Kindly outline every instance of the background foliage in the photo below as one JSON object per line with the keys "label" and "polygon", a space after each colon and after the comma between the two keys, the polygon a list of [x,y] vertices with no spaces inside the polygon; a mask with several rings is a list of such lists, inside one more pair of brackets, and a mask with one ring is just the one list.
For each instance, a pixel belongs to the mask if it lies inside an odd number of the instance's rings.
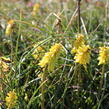
{"label": "background foliage", "polygon": [[[40,83],[40,79],[38,75],[42,72],[40,67],[38,64],[43,56],[36,59],[34,59],[33,55],[33,51],[40,45],[44,50],[43,52],[45,53],[49,51],[50,47],[56,43],[61,43],[64,47],[65,50],[63,50],[59,59],[56,64],[55,70],[52,72],[47,72],[47,80],[45,92],[45,109],[109,109],[109,64],[105,65],[105,75],[104,82],[106,86],[100,87],[100,83],[102,76],[102,65],[98,65],[98,59],[97,61],[98,54],[98,50],[100,46],[109,45],[109,12],[108,8],[109,4],[108,0],[101,2],[91,2],[87,3],[84,1],[81,2],[81,32],[85,37],[86,42],[91,46],[91,61],[87,68],[87,72],[82,65],[76,64],[74,62],[74,54],[70,54],[72,49],[76,34],[78,33],[78,22],[77,5],[77,1],[69,0],[57,1],[59,0],[33,1],[13,1],[5,0],[0,2],[0,57],[4,56],[10,58],[11,62],[8,63],[10,68],[8,72],[1,72],[0,79],[0,84],[2,85],[2,89],[0,91],[0,105],[1,109],[6,109],[5,98],[8,92],[14,89],[18,97],[17,105],[16,105],[15,109],[40,109],[41,100]],[[8,20],[14,19],[15,21],[13,28],[13,32],[10,36],[6,36],[5,32]],[[40,8],[34,17],[32,13],[34,3],[40,3]],[[38,45],[35,49],[34,45]]]}

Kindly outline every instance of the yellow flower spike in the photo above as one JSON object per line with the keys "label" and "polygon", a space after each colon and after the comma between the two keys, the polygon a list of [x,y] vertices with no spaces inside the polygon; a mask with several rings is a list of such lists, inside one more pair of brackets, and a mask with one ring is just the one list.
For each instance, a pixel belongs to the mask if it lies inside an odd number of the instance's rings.
{"label": "yellow flower spike", "polygon": [[7,95],[5,99],[6,100],[6,104],[8,108],[9,109],[10,109],[14,108],[17,103],[17,100],[18,98],[15,92],[14,91],[10,91]]}
{"label": "yellow flower spike", "polygon": [[12,31],[13,23],[14,25],[14,20],[9,20],[8,24],[6,28],[5,34],[8,36],[11,35]]}
{"label": "yellow flower spike", "polygon": [[103,64],[105,64],[109,62],[109,47],[100,47],[99,55],[98,59],[99,61],[98,65]]}
{"label": "yellow flower spike", "polygon": [[76,53],[77,49],[81,46],[85,44],[84,35],[80,34],[77,34],[76,36],[76,40],[74,42],[74,47],[71,51],[72,55],[74,53]]}
{"label": "yellow flower spike", "polygon": [[14,23],[14,19],[13,21],[12,19],[8,21],[8,24],[13,25]]}
{"label": "yellow flower spike", "polygon": [[74,47],[77,48],[78,48],[84,44],[85,44],[84,35],[80,34],[79,33],[76,37],[76,39],[74,43]]}
{"label": "yellow flower spike", "polygon": [[33,10],[32,14],[35,15],[36,15],[36,12],[37,14],[40,8],[40,4],[38,3],[37,3],[33,6]]}
{"label": "yellow flower spike", "polygon": [[55,64],[58,58],[59,58],[60,52],[62,48],[62,45],[61,44],[57,44],[57,43],[51,47],[49,51],[50,52],[45,53],[44,57],[42,59],[39,64],[42,68],[47,68],[49,72],[50,71],[53,71],[55,66]]}
{"label": "yellow flower spike", "polygon": [[35,59],[40,59],[44,54],[45,50],[40,46],[36,47],[36,45],[33,47],[37,48],[33,51],[32,55],[34,58]]}
{"label": "yellow flower spike", "polygon": [[78,48],[74,58],[75,59],[75,63],[77,63],[82,64],[85,68],[87,63],[88,65],[90,61],[90,53],[89,49],[90,51],[90,46],[88,45],[84,45]]}
{"label": "yellow flower spike", "polygon": [[42,93],[41,98],[41,109],[44,109],[45,105],[44,106],[45,98],[45,94],[46,92],[45,91],[46,85],[42,83],[44,83],[46,80],[46,76],[47,78],[46,73],[47,75],[46,70],[48,70],[50,72],[54,70],[55,64],[59,57],[61,50],[63,46],[59,43],[60,44],[57,43],[51,47],[49,51],[50,52],[45,53],[44,57],[42,59],[39,63],[40,67],[44,68],[43,69],[43,73],[39,74],[38,77],[41,78],[41,84],[43,84],[42,86],[41,89],[41,95]]}

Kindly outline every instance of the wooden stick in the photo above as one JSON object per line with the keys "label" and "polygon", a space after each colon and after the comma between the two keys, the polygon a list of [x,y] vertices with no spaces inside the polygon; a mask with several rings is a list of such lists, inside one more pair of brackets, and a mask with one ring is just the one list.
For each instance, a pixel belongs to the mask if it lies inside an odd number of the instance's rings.
{"label": "wooden stick", "polygon": [[81,30],[80,28],[81,26],[81,13],[80,6],[81,0],[78,0],[78,30],[80,34]]}

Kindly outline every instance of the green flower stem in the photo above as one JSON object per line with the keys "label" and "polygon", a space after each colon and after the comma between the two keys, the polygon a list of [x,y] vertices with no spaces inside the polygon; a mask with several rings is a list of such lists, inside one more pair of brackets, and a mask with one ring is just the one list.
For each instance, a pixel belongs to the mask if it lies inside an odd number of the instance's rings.
{"label": "green flower stem", "polygon": [[103,63],[102,70],[102,75],[100,85],[101,90],[103,86],[104,77],[105,69],[105,65]]}
{"label": "green flower stem", "polygon": [[81,65],[80,64],[76,64],[75,66],[74,73],[76,77],[76,81],[77,85],[80,85],[81,81],[82,82],[81,78],[82,80],[81,75]]}
{"label": "green flower stem", "polygon": [[[43,84],[41,88],[41,95],[42,93],[41,100],[41,109],[45,109],[44,102],[45,104],[45,92],[46,88],[45,90],[45,84]],[[43,74],[41,80],[42,78],[41,83],[44,83],[46,80],[46,70],[44,70]]]}
{"label": "green flower stem", "polygon": [[[74,72],[76,75],[75,74],[76,78],[75,76],[76,80],[76,84],[78,88],[77,89],[77,99],[80,99],[79,95],[80,91],[79,86],[83,85],[82,84],[81,69],[81,65],[80,64],[76,64],[75,67]],[[80,106],[77,104],[76,107],[77,108]]]}
{"label": "green flower stem", "polygon": [[105,72],[105,64],[103,64],[102,69],[102,77],[100,82],[100,86],[101,92],[100,90],[99,95],[101,95],[100,102],[99,100],[97,109],[100,109],[100,107],[105,95],[103,94],[105,94],[105,90],[103,89],[102,91],[102,88],[105,88],[103,84],[104,80],[105,76],[104,78]]}

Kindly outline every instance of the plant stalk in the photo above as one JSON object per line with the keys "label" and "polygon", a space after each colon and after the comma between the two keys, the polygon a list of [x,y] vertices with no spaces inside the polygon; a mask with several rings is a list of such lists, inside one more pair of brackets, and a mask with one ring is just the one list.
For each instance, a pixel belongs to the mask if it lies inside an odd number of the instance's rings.
{"label": "plant stalk", "polygon": [[81,31],[80,26],[81,28],[81,11],[80,7],[81,3],[81,0],[78,0],[78,5],[77,3],[78,9],[78,30],[79,34]]}
{"label": "plant stalk", "polygon": [[42,78],[41,83],[44,83],[42,86],[41,89],[41,95],[42,93],[41,100],[41,109],[45,109],[44,102],[45,104],[45,84],[44,82],[46,81],[46,74],[45,69],[42,75]]}
{"label": "plant stalk", "polygon": [[103,88],[103,84],[104,78],[105,69],[105,65],[103,65],[102,68],[102,76],[100,86],[101,90]]}

